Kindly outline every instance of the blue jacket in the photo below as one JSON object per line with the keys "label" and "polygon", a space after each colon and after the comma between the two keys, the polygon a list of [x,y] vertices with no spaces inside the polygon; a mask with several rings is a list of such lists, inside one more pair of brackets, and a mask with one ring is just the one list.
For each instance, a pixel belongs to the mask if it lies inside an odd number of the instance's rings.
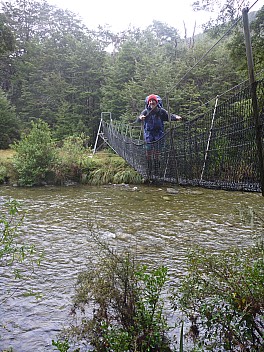
{"label": "blue jacket", "polygon": [[[144,115],[147,117],[143,120],[144,122],[144,135],[146,142],[152,142],[156,141],[161,138],[164,134],[164,121],[169,121],[169,117],[168,113],[165,109],[157,107],[152,111],[147,108],[142,111],[140,115]],[[175,115],[171,115],[171,120],[176,120],[176,116]],[[137,122],[141,121],[138,117]]]}

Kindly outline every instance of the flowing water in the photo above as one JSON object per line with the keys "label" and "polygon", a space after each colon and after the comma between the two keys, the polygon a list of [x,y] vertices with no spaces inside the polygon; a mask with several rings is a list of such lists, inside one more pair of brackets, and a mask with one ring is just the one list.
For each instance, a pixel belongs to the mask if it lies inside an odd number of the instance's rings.
{"label": "flowing water", "polygon": [[[23,223],[23,241],[35,245],[37,253],[44,253],[43,259],[29,280],[15,280],[10,268],[0,268],[1,275],[0,282],[0,351],[13,347],[14,352],[53,351],[52,339],[56,340],[59,333],[68,323],[75,282],[78,274],[89,260],[96,261],[96,245],[91,239],[91,231],[117,249],[128,248],[133,251],[148,265],[165,265],[175,280],[186,273],[186,255],[192,245],[199,244],[214,252],[239,246],[246,247],[255,243],[255,236],[259,231],[254,213],[263,214],[264,198],[258,193],[229,192],[196,188],[177,188],[175,193],[165,187],[141,186],[136,187],[123,185],[113,186],[99,187],[83,186],[61,187],[26,188],[0,187],[0,208],[9,199],[15,199],[20,202],[26,213]],[[38,298],[27,294],[30,290],[41,293]]]}

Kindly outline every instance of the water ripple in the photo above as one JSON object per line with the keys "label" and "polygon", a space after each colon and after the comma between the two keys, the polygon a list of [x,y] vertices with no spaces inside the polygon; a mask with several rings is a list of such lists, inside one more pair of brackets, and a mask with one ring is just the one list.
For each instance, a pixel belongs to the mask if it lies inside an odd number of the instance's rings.
{"label": "water ripple", "polygon": [[[138,191],[134,192],[128,187],[82,187],[52,187],[25,189],[6,187],[0,189],[0,208],[9,197],[21,201],[27,212],[23,226],[24,240],[36,246],[38,252],[44,252],[44,258],[29,281],[19,282],[14,279],[8,268],[1,268],[1,283],[0,288],[1,296],[6,299],[0,306],[1,325],[0,332],[2,350],[11,347],[18,352],[52,351],[51,340],[56,338],[68,319],[75,284],[78,273],[85,268],[87,261],[97,261],[98,248],[91,235],[95,234],[118,250],[124,248],[135,251],[138,257],[150,265],[166,265],[176,278],[186,274],[186,258],[188,250],[195,244],[202,245],[215,252],[239,246],[245,247],[254,243],[253,235],[258,229],[255,221],[247,211],[251,206],[256,212],[263,213],[263,198],[259,194],[205,190],[196,193],[193,189],[183,188],[176,194],[168,194],[166,188],[138,187]],[[33,297],[24,295],[27,291],[32,290],[42,293],[38,300]],[[241,215],[249,218],[244,222]]]}

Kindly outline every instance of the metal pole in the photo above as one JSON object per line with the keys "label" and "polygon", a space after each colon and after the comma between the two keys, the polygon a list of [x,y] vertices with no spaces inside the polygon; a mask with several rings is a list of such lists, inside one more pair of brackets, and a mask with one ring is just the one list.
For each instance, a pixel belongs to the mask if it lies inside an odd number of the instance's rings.
{"label": "metal pole", "polygon": [[255,123],[256,133],[256,142],[259,161],[260,179],[260,183],[262,191],[262,196],[264,196],[264,160],[263,151],[262,132],[263,126],[262,128],[262,123],[259,112],[258,102],[256,90],[257,84],[255,80],[254,69],[253,57],[252,52],[252,48],[250,34],[248,16],[248,8],[244,8],[242,11],[243,24],[244,28],[244,32],[247,58],[249,79],[250,80],[251,92],[252,103],[253,115]]}
{"label": "metal pole", "polygon": [[172,133],[171,115],[170,110],[169,98],[169,94],[167,92],[166,94],[166,100],[168,116],[170,133],[170,149],[167,154],[167,159],[163,176],[163,179],[165,179],[167,171],[168,164],[170,156],[171,150],[172,152],[173,157],[174,155],[175,168],[176,184],[179,184],[179,177],[178,166],[178,162],[175,151],[174,145],[174,141]]}
{"label": "metal pole", "polygon": [[96,139],[93,151],[93,156],[95,154],[97,145],[100,132],[102,123],[102,119],[103,121],[102,117],[101,117],[98,130]]}
{"label": "metal pole", "polygon": [[208,154],[211,138],[214,122],[215,117],[216,113],[216,111],[218,103],[219,96],[216,97],[216,99],[213,114],[210,129],[207,144],[204,160],[204,162],[200,178],[200,182],[202,182],[204,172],[206,164]]}
{"label": "metal pole", "polygon": [[108,114],[110,119],[110,123],[112,123],[112,116],[111,112],[102,112],[101,115],[101,117],[98,130],[96,139],[93,151],[93,155],[95,154],[97,145],[101,130],[101,128],[103,120],[103,115]]}

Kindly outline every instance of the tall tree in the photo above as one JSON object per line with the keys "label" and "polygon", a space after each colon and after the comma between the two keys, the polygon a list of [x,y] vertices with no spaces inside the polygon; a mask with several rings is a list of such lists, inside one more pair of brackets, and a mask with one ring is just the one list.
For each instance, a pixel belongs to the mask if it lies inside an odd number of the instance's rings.
{"label": "tall tree", "polygon": [[0,40],[0,55],[2,55],[14,51],[15,47],[15,40],[14,36],[10,27],[7,23],[6,16],[2,13],[0,13],[0,29],[1,33]]}
{"label": "tall tree", "polygon": [[[12,68],[11,89],[9,89],[9,95],[23,121],[27,122],[35,118],[40,118],[47,122],[54,127],[58,118],[62,122],[63,116],[59,116],[63,105],[67,118],[71,117],[71,126],[69,133],[77,132],[85,128],[87,133],[93,133],[96,124],[93,120],[99,120],[99,102],[101,82],[101,74],[105,54],[99,44],[89,32],[75,15],[68,11],[61,10],[49,5],[45,0],[33,2],[28,0],[18,0],[4,4],[4,8],[10,24],[16,34],[18,49],[10,59],[10,64]],[[65,106],[69,110],[65,111]]]}
{"label": "tall tree", "polygon": [[12,107],[10,103],[7,99],[6,96],[2,90],[0,88],[0,149],[8,149],[10,144],[17,138],[19,137],[19,124],[17,119],[16,116],[14,107]]}
{"label": "tall tree", "polygon": [[15,37],[4,13],[0,13],[0,34],[1,32],[0,41],[0,87],[5,90],[5,91],[9,89],[9,79],[10,73],[9,58],[11,53],[14,52],[15,48]]}
{"label": "tall tree", "polygon": [[165,95],[166,90],[173,75],[171,62],[175,56],[175,44],[179,38],[176,30],[161,23],[156,21],[144,31],[139,32],[136,29],[134,34],[132,31],[126,41],[120,45],[118,52],[115,52],[114,56],[109,57],[109,66],[106,72],[106,82],[103,87],[103,95],[102,106],[105,111],[111,111],[113,114],[113,118],[118,118],[122,117],[132,121],[142,108],[143,110],[145,96],[153,92]]}

